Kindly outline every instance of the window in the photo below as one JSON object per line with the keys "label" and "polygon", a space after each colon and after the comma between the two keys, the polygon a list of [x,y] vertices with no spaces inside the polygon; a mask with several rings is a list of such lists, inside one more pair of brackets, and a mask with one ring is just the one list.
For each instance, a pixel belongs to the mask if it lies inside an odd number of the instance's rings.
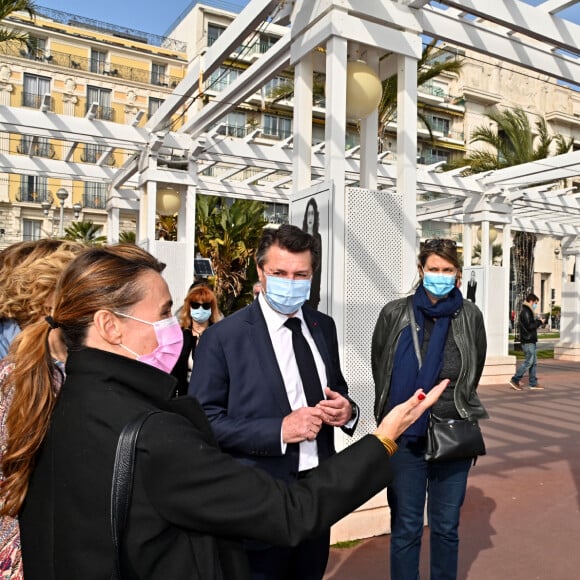
{"label": "window", "polygon": [[[98,163],[101,158],[105,152],[107,148],[102,145],[90,144],[85,144],[85,148],[84,153],[81,157],[81,162],[92,163]],[[109,155],[107,155],[103,162],[108,165],[113,165],[115,160],[111,152]]]}
{"label": "window", "polygon": [[278,37],[267,35],[260,35],[260,52],[263,53],[267,52],[279,39]]}
{"label": "window", "polygon": [[419,158],[419,162],[425,164],[429,165],[435,163],[442,162],[448,162],[450,157],[450,151],[438,148],[428,148],[423,150],[423,156]]}
{"label": "window", "polygon": [[23,241],[35,241],[41,239],[41,233],[42,221],[38,220],[27,219],[23,219],[22,225],[23,237]]}
{"label": "window", "polygon": [[292,119],[288,118],[265,114],[264,117],[264,124],[263,131],[264,135],[281,139],[286,139],[292,135]]}
{"label": "window", "polygon": [[50,94],[50,78],[40,76],[26,73],[24,73],[23,100],[22,104],[26,107],[40,108],[44,94]]}
{"label": "window", "polygon": [[46,38],[40,38],[33,36],[29,36],[30,49],[24,46],[20,50],[20,55],[31,60],[44,60],[46,57]]}
{"label": "window", "polygon": [[25,202],[40,203],[47,200],[50,196],[48,191],[47,178],[38,176],[28,175],[20,175],[21,181],[19,196],[20,201]]}
{"label": "window", "polygon": [[107,189],[107,185],[103,183],[85,182],[84,187],[83,201],[82,203],[84,208],[106,209]]}
{"label": "window", "polygon": [[225,126],[224,132],[220,131],[220,134],[224,134],[229,136],[240,137],[238,138],[245,137],[246,133],[246,114],[243,112],[230,112],[225,118],[223,122]]}
{"label": "window", "polygon": [[111,90],[99,87],[89,86],[87,88],[87,112],[93,104],[97,104],[96,118],[103,120],[113,121],[113,111],[111,107]]}
{"label": "window", "polygon": [[149,97],[148,106],[148,118],[151,118],[164,102],[164,99],[155,98],[153,97]]}
{"label": "window", "polygon": [[54,148],[50,144],[48,138],[40,137],[33,138],[33,136],[27,135],[22,135],[21,142],[17,149],[18,152],[22,154],[53,158],[55,154]]}
{"label": "window", "polygon": [[274,77],[267,82],[264,86],[264,94],[267,98],[280,97],[285,94],[285,98],[292,98],[294,89],[293,83],[292,79],[281,77]]}
{"label": "window", "polygon": [[168,86],[166,75],[166,66],[162,64],[152,63],[151,78],[151,83],[156,85],[163,86]]}
{"label": "window", "polygon": [[450,120],[448,119],[435,116],[431,116],[429,119],[431,126],[432,130],[443,133],[444,135],[448,135],[450,132]]}
{"label": "window", "polygon": [[206,83],[206,90],[212,90],[219,92],[225,89],[239,77],[240,71],[232,68],[219,66],[217,70],[212,73]]}
{"label": "window", "polygon": [[108,73],[107,57],[107,53],[105,52],[92,49],[91,51],[90,68],[90,72],[101,74],[107,71]]}
{"label": "window", "polygon": [[224,31],[226,29],[223,27],[212,24],[208,24],[208,34],[207,47],[211,46]]}

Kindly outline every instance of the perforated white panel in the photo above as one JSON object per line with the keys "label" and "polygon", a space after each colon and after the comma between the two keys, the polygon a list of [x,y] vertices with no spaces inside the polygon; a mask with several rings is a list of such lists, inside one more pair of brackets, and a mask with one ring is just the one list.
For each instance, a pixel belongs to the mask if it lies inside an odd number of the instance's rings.
{"label": "perforated white panel", "polygon": [[389,301],[400,296],[399,285],[403,275],[402,252],[403,207],[401,194],[356,188],[348,188],[346,194],[345,231],[346,267],[345,310],[345,337],[342,366],[352,399],[357,402],[361,411],[361,418],[353,438],[345,437],[343,444],[347,445],[374,430],[376,426],[373,414],[374,396],[374,385],[371,372],[370,357],[372,334],[381,308]]}

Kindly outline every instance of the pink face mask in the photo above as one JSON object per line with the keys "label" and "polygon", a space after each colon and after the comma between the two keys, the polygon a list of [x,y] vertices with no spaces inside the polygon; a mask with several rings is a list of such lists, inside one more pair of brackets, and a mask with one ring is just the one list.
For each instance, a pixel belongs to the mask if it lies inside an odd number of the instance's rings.
{"label": "pink face mask", "polygon": [[155,367],[167,373],[172,371],[178,359],[182,349],[183,343],[183,333],[178,321],[175,316],[152,323],[120,312],[115,312],[116,315],[128,318],[153,326],[158,344],[158,346],[149,354],[139,355],[121,343],[120,346],[135,356],[137,360]]}

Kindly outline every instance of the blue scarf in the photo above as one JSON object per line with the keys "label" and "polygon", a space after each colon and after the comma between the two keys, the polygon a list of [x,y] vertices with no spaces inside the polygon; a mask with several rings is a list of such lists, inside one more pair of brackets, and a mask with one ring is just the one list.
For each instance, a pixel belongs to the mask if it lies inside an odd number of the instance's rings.
{"label": "blue scarf", "polygon": [[[430,300],[421,284],[416,290],[412,300],[416,321],[419,328],[418,335],[419,345],[422,346],[424,338],[424,326],[425,316],[435,319],[433,330],[429,340],[429,344],[420,369],[414,348],[410,324],[403,330],[400,336],[395,355],[390,388],[388,410],[405,401],[420,387],[427,393],[438,382],[443,363],[444,350],[450,324],[451,317],[461,309],[463,302],[462,293],[455,287],[446,298],[438,300],[434,305]],[[426,434],[429,412],[425,412],[419,419],[404,432],[405,435],[422,436]]]}

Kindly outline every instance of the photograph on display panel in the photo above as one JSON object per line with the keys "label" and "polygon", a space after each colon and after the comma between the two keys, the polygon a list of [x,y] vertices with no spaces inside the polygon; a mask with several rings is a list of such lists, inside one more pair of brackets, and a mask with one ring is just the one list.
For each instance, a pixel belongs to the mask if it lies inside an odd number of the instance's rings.
{"label": "photograph on display panel", "polygon": [[310,296],[307,303],[310,307],[323,312],[328,312],[328,290],[327,279],[328,275],[329,211],[329,190],[324,190],[293,200],[291,206],[291,223],[315,237],[319,242],[321,250],[321,260],[320,267],[313,274]]}
{"label": "photograph on display panel", "polygon": [[465,267],[463,271],[461,291],[465,299],[470,301],[477,305],[481,310],[483,307],[483,300],[485,285],[484,267]]}

